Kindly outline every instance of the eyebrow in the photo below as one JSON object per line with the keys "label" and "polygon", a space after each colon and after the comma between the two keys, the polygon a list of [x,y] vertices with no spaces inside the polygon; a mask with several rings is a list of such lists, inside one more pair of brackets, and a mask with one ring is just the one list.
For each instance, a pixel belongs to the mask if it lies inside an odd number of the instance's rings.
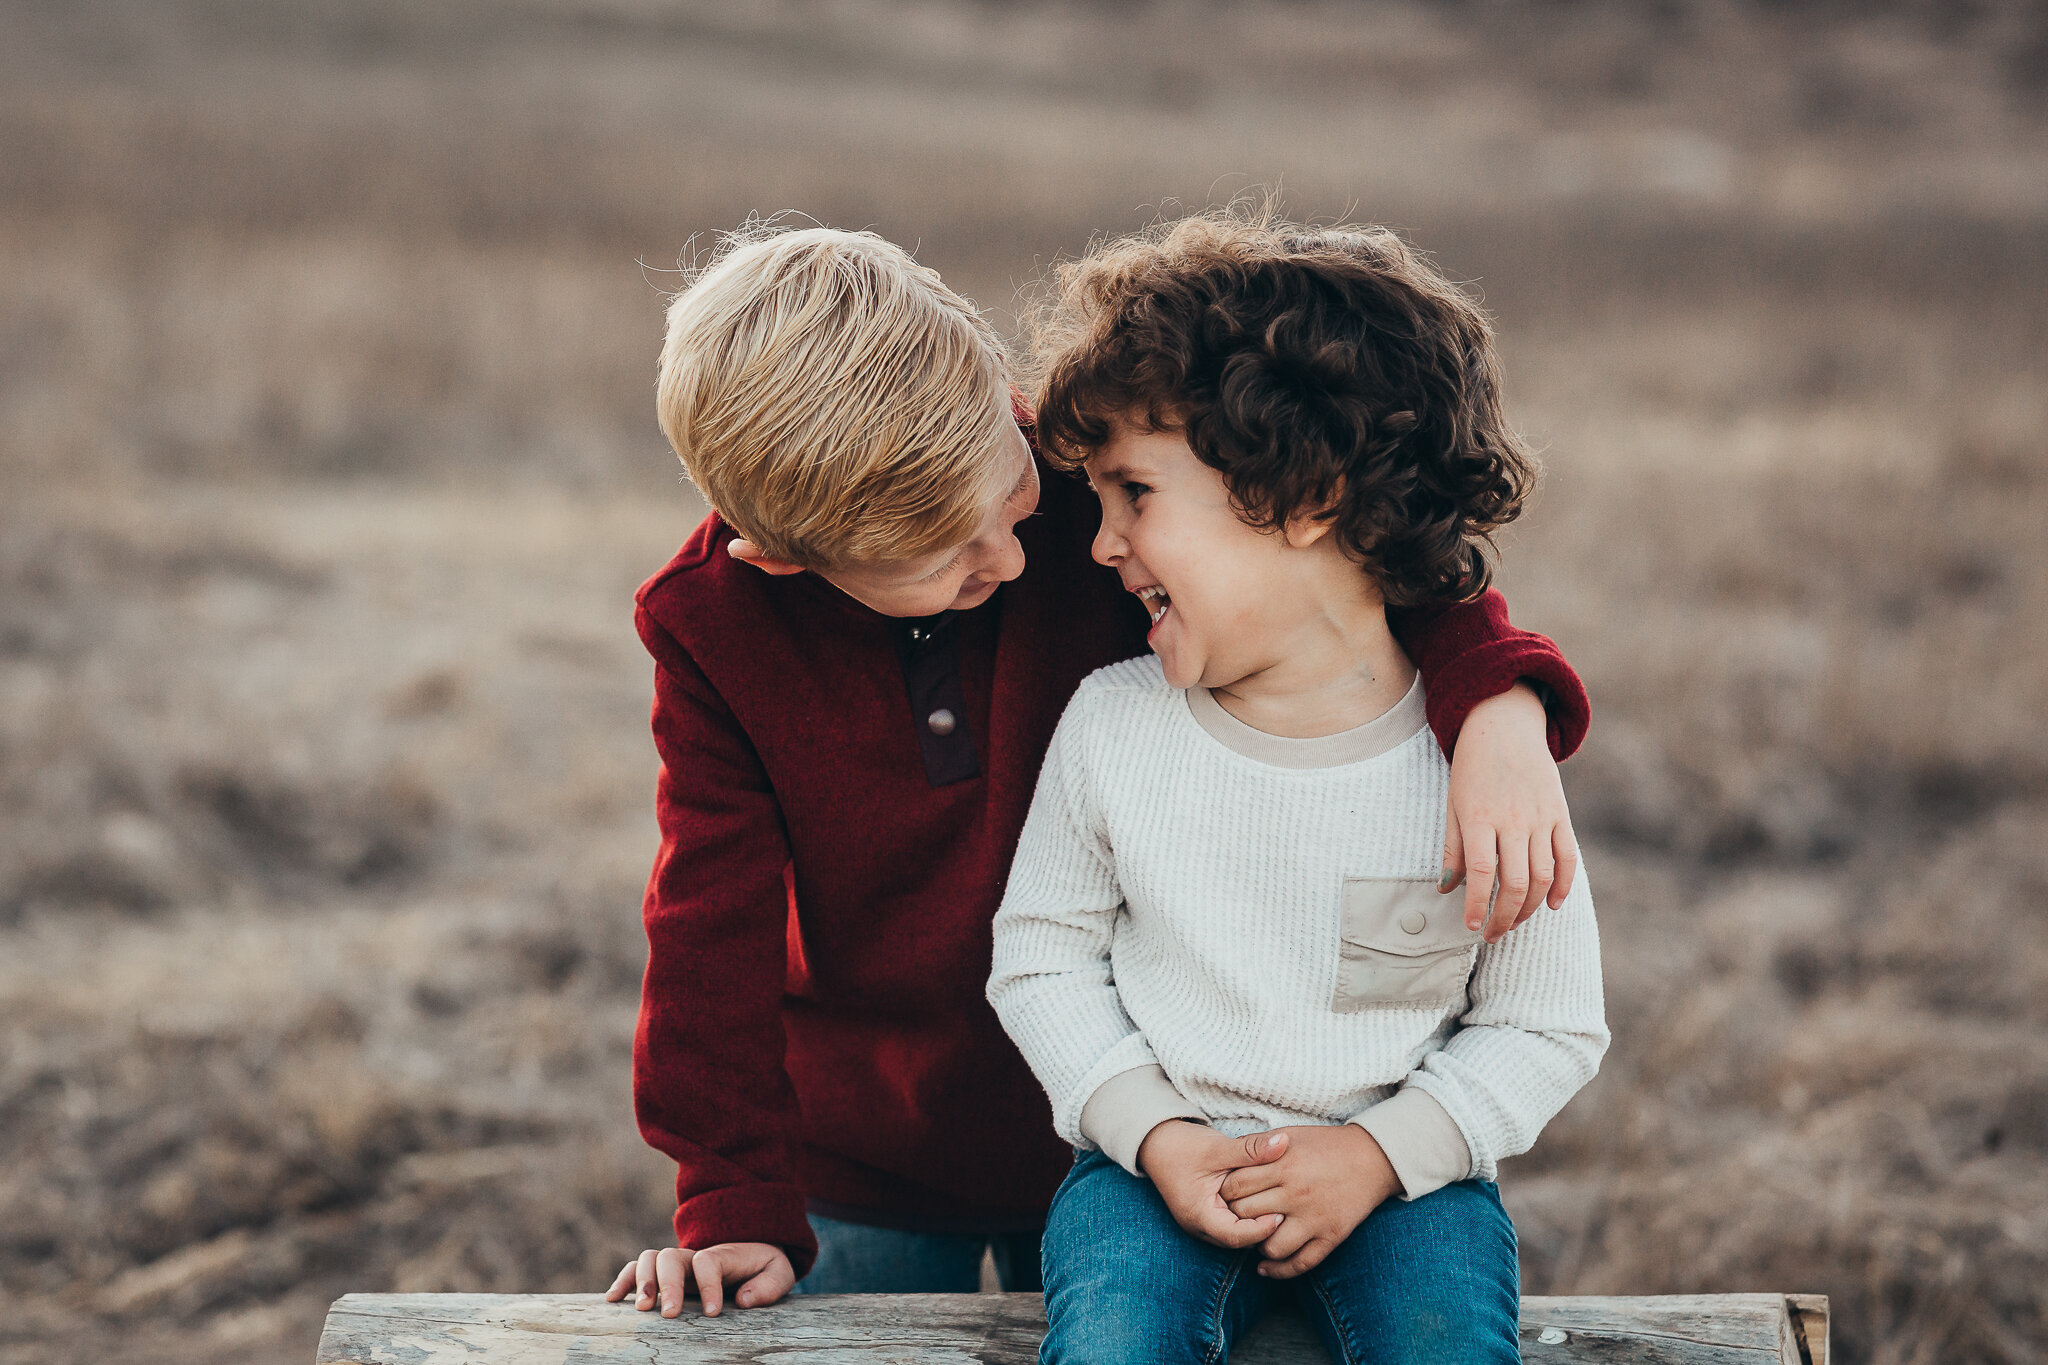
{"label": "eyebrow", "polygon": [[[932,570],[905,580],[910,583],[920,583],[940,575],[953,565],[974,541],[970,540],[955,548],[944,562]],[[1027,458],[1026,465],[1018,480],[1004,497],[1005,502],[1016,495],[1032,478],[1035,468],[1035,460]]]}
{"label": "eyebrow", "polygon": [[1100,464],[1090,462],[1084,467],[1090,479],[1110,482],[1135,476],[1150,477],[1142,467],[1126,459]]}

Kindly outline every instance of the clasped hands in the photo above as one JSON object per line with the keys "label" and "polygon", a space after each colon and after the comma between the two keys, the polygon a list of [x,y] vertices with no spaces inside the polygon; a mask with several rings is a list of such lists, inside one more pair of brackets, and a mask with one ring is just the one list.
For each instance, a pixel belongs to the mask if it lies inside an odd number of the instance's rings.
{"label": "clasped hands", "polygon": [[1286,1127],[1233,1139],[1197,1123],[1175,1120],[1155,1125],[1140,1147],[1137,1162],[1153,1182],[1176,1222],[1192,1236],[1226,1248],[1260,1247],[1259,1275],[1288,1279],[1312,1270],[1387,1198],[1401,1191],[1400,1182],[1375,1138],[1355,1124]]}

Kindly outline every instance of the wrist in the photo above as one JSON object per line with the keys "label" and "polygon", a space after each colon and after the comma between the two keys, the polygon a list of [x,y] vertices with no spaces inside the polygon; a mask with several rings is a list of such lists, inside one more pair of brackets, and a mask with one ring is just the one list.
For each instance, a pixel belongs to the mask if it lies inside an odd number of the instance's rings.
{"label": "wrist", "polygon": [[1401,1192],[1402,1183],[1383,1147],[1372,1133],[1355,1123],[1342,1125],[1346,1140],[1352,1148],[1350,1166],[1357,1189],[1375,1205]]}
{"label": "wrist", "polygon": [[1137,1154],[1144,1139],[1157,1125],[1172,1118],[1201,1119],[1202,1113],[1173,1087],[1161,1066],[1154,1064],[1122,1072],[1100,1085],[1084,1105],[1078,1125],[1081,1136],[1132,1175],[1143,1175]]}
{"label": "wrist", "polygon": [[1175,1117],[1163,1121],[1153,1126],[1139,1144],[1135,1163],[1146,1176],[1155,1179],[1154,1164],[1161,1160],[1170,1160],[1175,1146],[1197,1129],[1205,1129],[1206,1125],[1191,1119]]}

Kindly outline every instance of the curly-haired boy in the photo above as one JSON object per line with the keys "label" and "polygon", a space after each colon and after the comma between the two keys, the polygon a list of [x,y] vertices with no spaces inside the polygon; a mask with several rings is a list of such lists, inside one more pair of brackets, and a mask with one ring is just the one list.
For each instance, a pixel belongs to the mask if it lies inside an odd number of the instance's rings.
{"label": "curly-haired boy", "polygon": [[[1007,1286],[1036,1288],[1039,1226],[1071,1153],[1049,1124],[1043,1096],[984,1000],[992,920],[1047,742],[1081,678],[1144,649],[1145,615],[1087,552],[1099,515],[1083,484],[1039,463],[998,341],[978,312],[901,249],[870,234],[766,227],[737,233],[670,309],[657,389],[661,426],[715,511],[638,596],[637,628],[653,659],[660,846],[643,904],[650,949],[634,1056],[634,1102],[643,1135],[677,1162],[675,1242],[626,1264],[610,1293],[674,1315],[694,1287],[708,1312],[775,1302],[801,1277],[804,1290],[972,1290],[990,1250]],[[1445,609],[1402,613],[1398,624],[1431,689],[1431,714],[1447,748],[1463,727],[1451,797],[1470,849],[1472,913],[1483,914],[1499,858],[1496,934],[1570,882],[1570,832],[1531,678],[1549,686],[1553,751],[1567,754],[1585,728],[1584,691],[1549,641],[1511,628],[1497,593]]]}
{"label": "curly-haired boy", "polygon": [[1516,1240],[1492,1178],[1594,1073],[1607,1044],[1593,908],[1582,879],[1559,907],[1488,943],[1435,890],[1449,765],[1425,721],[1425,684],[1388,625],[1387,608],[1467,599],[1486,588],[1488,537],[1518,512],[1534,470],[1502,416],[1490,327],[1473,304],[1390,231],[1302,227],[1266,214],[1219,212],[1104,245],[1062,271],[1040,327],[1039,437],[1050,460],[1083,467],[1104,508],[1093,552],[1149,610],[1151,656],[1109,666],[1084,680],[1054,734],[995,925],[990,1000],[1051,1098],[1058,1133],[1083,1149],[1053,1202],[1043,1244],[1047,1362],[1219,1360],[1241,1330],[1291,1287],[1337,1361],[1516,1361]]}

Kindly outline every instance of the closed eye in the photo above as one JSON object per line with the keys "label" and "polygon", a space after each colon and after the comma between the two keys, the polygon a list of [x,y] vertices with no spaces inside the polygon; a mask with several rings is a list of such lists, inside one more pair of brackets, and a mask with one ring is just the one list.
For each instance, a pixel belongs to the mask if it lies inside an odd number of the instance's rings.
{"label": "closed eye", "polygon": [[937,569],[921,578],[918,582],[929,582],[943,577],[957,567],[965,554],[964,550],[952,557]]}

